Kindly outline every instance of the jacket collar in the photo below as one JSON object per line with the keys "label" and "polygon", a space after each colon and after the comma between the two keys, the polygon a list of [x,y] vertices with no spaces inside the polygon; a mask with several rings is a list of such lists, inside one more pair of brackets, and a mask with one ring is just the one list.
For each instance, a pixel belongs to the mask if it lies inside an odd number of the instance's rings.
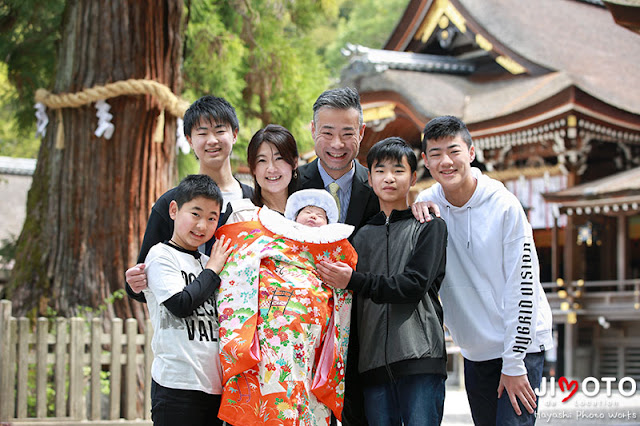
{"label": "jacket collar", "polygon": [[[389,223],[391,223],[411,218],[414,218],[413,214],[410,208],[407,209],[398,211],[399,210],[393,210],[389,218]],[[368,224],[375,225],[377,226],[386,224],[387,217],[383,211],[380,211],[374,216],[369,220]]]}

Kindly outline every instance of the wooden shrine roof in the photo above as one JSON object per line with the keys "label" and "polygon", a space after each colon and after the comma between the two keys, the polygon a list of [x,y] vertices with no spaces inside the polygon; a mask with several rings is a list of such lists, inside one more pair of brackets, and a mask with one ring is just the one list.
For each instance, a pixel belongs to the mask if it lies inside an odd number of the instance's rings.
{"label": "wooden shrine roof", "polygon": [[460,0],[460,4],[492,35],[513,50],[529,60],[552,70],[565,72],[578,88],[611,105],[636,114],[640,114],[640,85],[637,80],[640,73],[640,42],[637,35],[616,24],[606,9],[572,0],[539,0],[528,2],[515,2],[508,0]]}
{"label": "wooden shrine roof", "polygon": [[[494,119],[520,111],[538,104],[572,86],[572,81],[565,73],[560,72],[524,79],[502,80],[480,83],[452,75],[390,69],[384,72],[359,79],[359,90],[366,102],[366,92],[377,92],[392,91],[401,96],[416,109],[420,116],[419,126],[423,127],[430,118],[441,115],[453,115],[459,117],[468,124]],[[356,82],[343,79],[343,83],[348,85]]]}
{"label": "wooden shrine roof", "polygon": [[589,182],[581,184],[556,192],[543,194],[546,201],[556,202],[579,201],[594,200],[622,196],[640,196],[640,167],[636,167],[622,172]]}
{"label": "wooden shrine roof", "polygon": [[627,28],[630,30],[640,34],[640,0],[604,0],[603,2],[609,10],[617,24]]}
{"label": "wooden shrine roof", "polygon": [[[394,58],[371,50],[365,55],[352,51],[351,65],[343,73],[342,84],[356,86],[360,92],[366,110],[370,101],[377,105],[386,102],[404,103],[404,109],[413,111],[413,124],[419,129],[432,117],[445,114],[460,116],[469,126],[472,132],[534,117],[564,105],[572,108],[578,95],[582,104],[597,111],[591,116],[614,117],[620,120],[621,127],[636,132],[640,131],[640,43],[638,35],[616,24],[606,8],[574,0],[538,0],[531,2],[516,2],[509,0],[412,0],[385,48],[407,56]],[[475,51],[458,54],[456,64],[474,65],[473,72],[445,71],[445,58],[452,59],[452,51],[440,50],[442,66],[435,66],[438,62],[433,45],[437,39],[424,33],[427,26],[435,35],[439,26],[427,25],[433,10],[449,14],[453,23],[464,29],[455,36],[466,40],[465,50],[476,40]],[[487,61],[498,61],[497,54],[507,58],[506,63],[517,64],[503,68],[494,63],[493,68],[487,67]]]}
{"label": "wooden shrine roof", "polygon": [[547,202],[557,203],[557,212],[569,215],[589,215],[593,214],[616,215],[633,215],[640,212],[640,166],[632,169],[621,172],[596,180],[551,193],[542,194]]}

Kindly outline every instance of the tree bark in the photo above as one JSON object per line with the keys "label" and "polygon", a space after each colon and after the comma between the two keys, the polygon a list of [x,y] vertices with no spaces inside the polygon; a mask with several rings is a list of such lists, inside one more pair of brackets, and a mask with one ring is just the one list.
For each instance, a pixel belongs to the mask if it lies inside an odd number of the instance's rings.
{"label": "tree bark", "polygon": [[[175,153],[176,120],[166,113],[164,143],[153,142],[153,135],[160,111],[157,100],[148,95],[114,97],[109,99],[115,132],[110,140],[93,135],[97,125],[95,104],[61,110],[64,133],[64,149],[57,149],[55,145],[56,133],[60,124],[55,111],[48,110],[50,122],[39,152],[38,161],[27,203],[27,218],[18,242],[16,262],[8,290],[16,314],[34,313],[43,315],[49,307],[61,315],[76,315],[79,306],[100,307],[114,291],[123,289],[125,270],[135,262],[152,203],[173,184],[176,176]],[[72,93],[95,86],[128,79],[151,79],[166,85],[179,95],[182,85],[181,74],[182,46],[181,33],[183,0],[70,0],[65,11],[54,93]],[[144,306],[126,298],[107,307],[109,316],[144,318]]]}

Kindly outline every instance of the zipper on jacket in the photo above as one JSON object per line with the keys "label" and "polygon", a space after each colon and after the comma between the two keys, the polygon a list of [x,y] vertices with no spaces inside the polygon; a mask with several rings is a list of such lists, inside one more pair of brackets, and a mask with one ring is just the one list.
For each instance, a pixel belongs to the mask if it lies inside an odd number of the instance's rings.
{"label": "zipper on jacket", "polygon": [[[396,382],[388,362],[388,358],[387,354],[388,350],[389,334],[389,304],[386,304],[386,310],[385,308],[386,318],[386,327],[385,350],[385,366],[390,379],[392,383]],[[386,217],[385,225],[386,229],[386,264],[387,276],[391,275],[390,274],[389,261],[389,247],[390,225],[390,218]]]}

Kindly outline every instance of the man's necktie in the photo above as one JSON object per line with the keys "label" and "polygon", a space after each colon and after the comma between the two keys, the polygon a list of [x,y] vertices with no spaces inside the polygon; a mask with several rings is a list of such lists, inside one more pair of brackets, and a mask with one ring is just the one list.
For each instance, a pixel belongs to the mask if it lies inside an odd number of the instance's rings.
{"label": "man's necktie", "polygon": [[338,191],[341,187],[335,182],[331,182],[328,186],[329,191],[332,196],[336,202],[339,216],[340,218],[341,208],[340,200],[338,196]]}

